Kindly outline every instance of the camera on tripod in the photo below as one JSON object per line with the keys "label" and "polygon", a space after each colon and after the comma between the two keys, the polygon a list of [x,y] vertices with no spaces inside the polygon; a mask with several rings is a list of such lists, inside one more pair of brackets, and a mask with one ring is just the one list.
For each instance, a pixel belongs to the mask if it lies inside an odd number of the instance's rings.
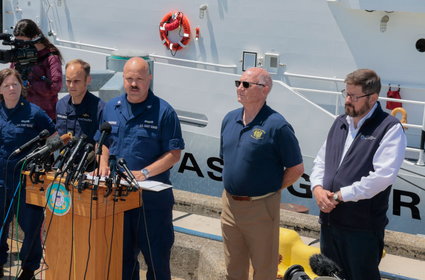
{"label": "camera on tripod", "polygon": [[39,38],[32,40],[24,41],[26,40],[20,40],[13,38],[11,34],[4,33],[0,33],[0,39],[3,45],[11,46],[13,48],[9,50],[0,50],[0,63],[8,63],[13,62],[19,65],[25,65],[32,64],[36,63],[38,59],[37,54],[37,50],[34,45],[41,39]]}

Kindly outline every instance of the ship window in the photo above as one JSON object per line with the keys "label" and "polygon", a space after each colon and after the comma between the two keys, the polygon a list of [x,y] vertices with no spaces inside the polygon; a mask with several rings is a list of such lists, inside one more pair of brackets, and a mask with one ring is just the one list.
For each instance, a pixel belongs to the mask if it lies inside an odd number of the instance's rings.
{"label": "ship window", "polygon": [[244,71],[248,69],[249,68],[258,66],[257,65],[257,53],[255,52],[243,51],[242,67],[242,71]]}
{"label": "ship window", "polygon": [[425,52],[425,39],[423,38],[419,39],[416,43],[416,49],[420,52]]}

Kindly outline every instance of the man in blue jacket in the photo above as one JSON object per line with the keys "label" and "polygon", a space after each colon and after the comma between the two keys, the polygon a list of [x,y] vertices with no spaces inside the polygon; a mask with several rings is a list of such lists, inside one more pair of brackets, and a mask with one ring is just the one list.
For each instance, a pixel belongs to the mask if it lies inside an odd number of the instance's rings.
{"label": "man in blue jacket", "polygon": [[368,69],[359,69],[347,75],[345,80],[346,88],[342,93],[345,98],[345,114],[337,117],[329,132],[327,139],[321,148],[314,162],[313,171],[310,178],[313,193],[320,210],[321,235],[320,240],[322,253],[337,263],[343,270],[347,279],[354,280],[379,280],[380,276],[378,268],[384,247],[384,229],[388,222],[386,214],[391,186],[395,182],[398,171],[403,161],[406,145],[406,138],[402,127],[398,120],[383,111],[378,100],[381,84],[379,76],[373,71]]}
{"label": "man in blue jacket", "polygon": [[[170,168],[179,161],[181,152],[184,146],[179,120],[175,111],[168,103],[154,94],[149,88],[152,76],[149,72],[149,64],[141,58],[135,57],[127,61],[124,67],[123,74],[125,93],[111,100],[106,104],[102,120],[108,122],[113,126],[110,135],[106,138],[105,145],[108,149],[102,154],[101,163],[101,172],[103,176],[108,174],[107,160],[109,156],[124,158],[138,181],[150,179],[170,184]],[[122,279],[131,280],[139,279],[139,265],[137,257],[141,251],[148,266],[147,280],[170,280],[171,276],[169,263],[171,250],[174,240],[174,231],[172,223],[172,209],[174,202],[172,189],[170,188],[159,192],[147,191],[142,192],[143,206],[126,212],[124,220],[123,269]]]}
{"label": "man in blue jacket", "polygon": [[70,132],[75,136],[87,135],[87,141],[94,144],[94,136],[99,127],[99,123],[105,103],[99,98],[88,91],[88,86],[91,82],[90,69],[90,65],[86,62],[80,59],[76,59],[68,62],[65,67],[66,73],[66,84],[69,94],[59,100],[56,106],[56,111],[57,115],[56,122],[56,126],[59,136]]}

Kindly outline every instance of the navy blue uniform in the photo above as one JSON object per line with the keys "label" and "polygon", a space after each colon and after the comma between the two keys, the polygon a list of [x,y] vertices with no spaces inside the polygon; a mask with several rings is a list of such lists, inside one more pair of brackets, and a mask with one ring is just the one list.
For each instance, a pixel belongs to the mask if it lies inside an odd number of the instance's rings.
{"label": "navy blue uniform", "polygon": [[57,117],[56,120],[56,128],[60,136],[70,132],[75,136],[79,136],[83,134],[87,135],[88,142],[94,144],[94,136],[99,127],[100,120],[105,103],[99,98],[87,91],[81,103],[79,104],[73,104],[70,95],[67,95],[59,100],[56,106]]}
{"label": "navy blue uniform", "polygon": [[[124,94],[109,101],[105,107],[102,120],[110,123],[112,127],[112,132],[106,139],[105,144],[109,149],[110,155],[125,159],[131,170],[139,170],[153,163],[165,153],[174,150],[180,150],[184,148],[184,143],[181,132],[180,124],[176,113],[169,104],[149,91],[147,99],[143,103],[132,104],[127,101],[127,95]],[[137,255],[141,250],[148,265],[147,279],[171,279],[169,265],[171,248],[174,241],[174,233],[172,223],[172,209],[174,202],[173,194],[171,188],[160,192],[143,191],[143,207],[125,212],[124,229],[123,279],[139,279],[139,265],[137,261]],[[160,174],[149,179],[169,184],[170,171],[168,170]]]}
{"label": "navy blue uniform", "polygon": [[[26,154],[24,153],[19,154],[19,157],[14,157],[8,160],[11,153],[16,149],[38,135],[42,130],[47,129],[51,134],[55,132],[54,124],[44,111],[37,106],[21,98],[14,109],[7,109],[2,101],[0,107],[0,206],[0,223],[4,226],[0,244],[0,265],[7,263],[7,253],[8,249],[7,240],[7,235],[10,222],[17,207],[13,207],[13,212],[10,213],[5,225],[3,225],[4,218],[11,201],[16,188],[19,182],[20,170],[21,166],[16,165],[19,160]],[[43,218],[43,208],[25,203],[25,190],[22,186],[20,193],[20,197],[17,196],[14,200],[15,206],[19,199],[19,205],[18,222],[25,234],[24,240],[20,254],[23,268],[34,271],[39,268],[42,253],[41,248],[40,229]]]}

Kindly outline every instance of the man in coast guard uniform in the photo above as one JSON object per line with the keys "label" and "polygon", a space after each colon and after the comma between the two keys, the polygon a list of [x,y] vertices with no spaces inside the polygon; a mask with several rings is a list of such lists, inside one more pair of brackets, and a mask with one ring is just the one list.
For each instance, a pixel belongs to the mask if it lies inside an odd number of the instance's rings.
{"label": "man in coast guard uniform", "polygon": [[42,254],[40,231],[44,216],[42,207],[32,205],[25,203],[25,185],[21,185],[21,189],[13,200],[14,205],[5,224],[3,223],[7,210],[12,202],[13,196],[19,185],[20,171],[21,166],[17,165],[18,161],[28,153],[26,151],[11,157],[13,151],[37,136],[42,130],[47,129],[51,135],[55,132],[54,124],[44,111],[34,104],[28,102],[22,96],[22,80],[18,72],[13,69],[4,69],[0,71],[0,127],[0,225],[2,229],[2,234],[0,244],[0,277],[3,277],[3,266],[7,261],[9,246],[8,248],[7,240],[9,229],[9,225],[16,211],[16,208],[19,200],[18,222],[25,234],[24,240],[22,246],[19,256],[22,262],[22,272],[18,279],[20,280],[31,279],[34,275],[34,271],[39,268]]}
{"label": "man in coast guard uniform", "polygon": [[56,125],[59,135],[62,135],[70,132],[75,136],[79,136],[83,134],[87,135],[87,142],[94,144],[94,136],[99,127],[99,123],[105,103],[99,98],[89,92],[87,88],[91,81],[90,70],[90,65],[86,62],[80,59],[76,59],[68,62],[65,67],[66,73],[66,83],[69,94],[59,100],[56,106],[57,117],[56,120]]}
{"label": "man in coast guard uniform", "polygon": [[[101,175],[107,175],[109,171],[107,164],[108,154],[117,158],[124,158],[138,181],[149,179],[169,184],[170,169],[180,158],[181,151],[184,147],[179,120],[173,108],[165,101],[155,96],[149,87],[152,77],[149,71],[149,64],[141,58],[135,57],[127,61],[124,67],[123,76],[126,93],[109,101],[105,107],[102,120],[111,123],[112,131],[105,141],[105,145],[110,149],[102,154],[101,165]],[[172,222],[172,210],[174,199],[171,188],[159,192],[147,191],[142,191],[143,206],[126,212],[124,222],[123,267],[123,279],[139,279],[139,264],[137,260],[138,255],[141,251],[148,266],[147,280],[167,280],[171,279],[170,269],[169,265],[171,248],[174,241],[174,232]]]}

